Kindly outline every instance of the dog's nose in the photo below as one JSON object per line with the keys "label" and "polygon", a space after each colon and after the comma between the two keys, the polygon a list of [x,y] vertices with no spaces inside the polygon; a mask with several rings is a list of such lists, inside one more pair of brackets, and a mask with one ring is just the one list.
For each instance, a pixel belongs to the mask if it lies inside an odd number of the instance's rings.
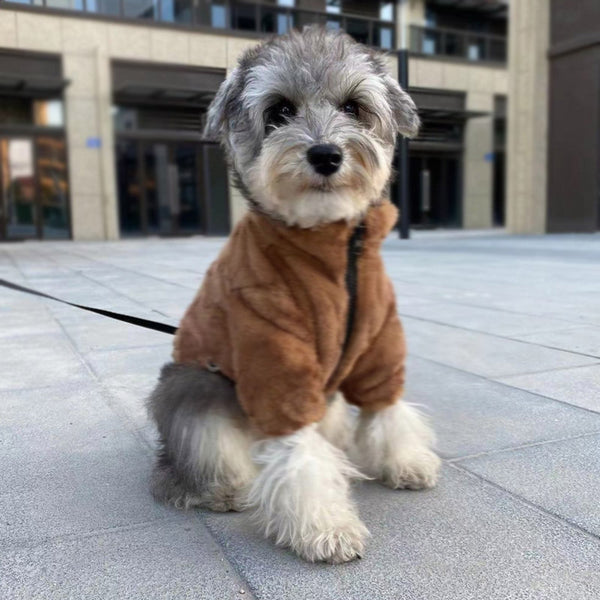
{"label": "dog's nose", "polygon": [[307,154],[308,162],[312,165],[316,172],[324,176],[328,176],[336,172],[339,168],[342,162],[343,157],[341,148],[333,144],[319,144],[309,148]]}

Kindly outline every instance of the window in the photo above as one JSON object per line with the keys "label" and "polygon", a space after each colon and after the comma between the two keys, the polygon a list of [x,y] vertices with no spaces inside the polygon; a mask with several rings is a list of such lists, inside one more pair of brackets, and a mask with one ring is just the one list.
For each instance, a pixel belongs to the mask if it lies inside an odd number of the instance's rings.
{"label": "window", "polygon": [[340,14],[341,12],[341,0],[327,0],[326,5],[326,12],[334,14]]}

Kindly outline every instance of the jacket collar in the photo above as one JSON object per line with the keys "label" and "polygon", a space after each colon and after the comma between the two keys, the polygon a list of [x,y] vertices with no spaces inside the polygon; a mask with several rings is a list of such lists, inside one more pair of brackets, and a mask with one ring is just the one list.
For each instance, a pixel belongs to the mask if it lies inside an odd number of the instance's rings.
{"label": "jacket collar", "polygon": [[305,252],[318,257],[331,253],[345,257],[345,251],[350,238],[355,228],[362,223],[365,227],[363,243],[365,249],[379,250],[382,242],[397,222],[398,212],[395,206],[389,200],[385,200],[379,204],[371,206],[363,218],[351,222],[341,221],[309,229],[287,226],[283,223],[261,213],[253,212],[249,215],[250,220],[264,232],[266,237],[273,235],[278,238],[282,238],[287,243],[297,247]]}

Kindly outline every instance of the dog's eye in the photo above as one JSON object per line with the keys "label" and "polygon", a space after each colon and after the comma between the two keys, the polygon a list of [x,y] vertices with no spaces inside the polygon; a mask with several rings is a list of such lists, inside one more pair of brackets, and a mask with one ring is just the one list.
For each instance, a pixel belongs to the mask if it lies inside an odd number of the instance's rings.
{"label": "dog's eye", "polygon": [[342,104],[340,108],[345,113],[358,119],[359,113],[360,106],[357,102],[353,100],[349,100]]}
{"label": "dog's eye", "polygon": [[289,100],[281,100],[269,108],[265,112],[265,132],[267,133],[273,129],[281,126],[287,123],[296,113],[296,108]]}

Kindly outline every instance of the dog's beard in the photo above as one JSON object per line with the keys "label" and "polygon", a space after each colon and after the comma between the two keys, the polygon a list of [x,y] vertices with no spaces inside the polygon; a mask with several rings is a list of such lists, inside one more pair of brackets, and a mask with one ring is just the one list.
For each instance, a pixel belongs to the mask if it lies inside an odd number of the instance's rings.
{"label": "dog's beard", "polygon": [[268,213],[283,220],[287,225],[308,228],[343,220],[351,221],[361,217],[367,210],[369,206],[380,199],[390,175],[391,151],[378,144],[370,144],[371,156],[366,156],[356,145],[348,143],[343,146],[344,160],[339,171],[328,177],[318,175],[306,161],[306,145],[300,144],[283,149],[280,144],[269,144],[267,139],[261,153],[249,172],[249,187],[253,199]]}

